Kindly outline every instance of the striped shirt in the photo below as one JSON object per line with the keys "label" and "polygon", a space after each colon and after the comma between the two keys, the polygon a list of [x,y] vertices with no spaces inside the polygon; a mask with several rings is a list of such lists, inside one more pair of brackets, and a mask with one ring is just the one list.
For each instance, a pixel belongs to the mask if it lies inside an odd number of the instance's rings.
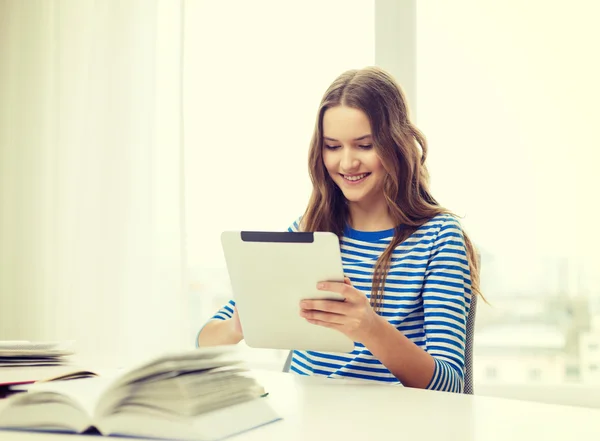
{"label": "striped shirt", "polygon": [[[471,281],[464,239],[459,222],[452,215],[440,214],[423,225],[394,250],[385,286],[382,307],[378,313],[385,318],[409,339],[432,356],[435,362],[435,370],[427,389],[462,393],[464,378],[464,358],[466,334],[466,325],[471,299]],[[399,380],[363,345],[357,342],[352,353],[332,353],[309,351],[294,351],[290,368],[292,372],[302,375],[314,375],[336,378],[349,377],[398,384]],[[360,231],[347,227],[340,241],[344,272],[355,288],[370,297],[374,268],[378,258],[393,238],[394,229],[372,232]],[[232,317],[234,301],[230,300],[210,320],[226,319]],[[298,232],[298,220],[287,231]]]}

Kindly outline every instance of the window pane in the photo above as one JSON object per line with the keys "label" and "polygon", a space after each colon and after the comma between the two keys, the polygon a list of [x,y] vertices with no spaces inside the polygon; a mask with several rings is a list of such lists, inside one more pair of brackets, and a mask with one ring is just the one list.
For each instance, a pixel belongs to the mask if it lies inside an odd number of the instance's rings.
{"label": "window pane", "polygon": [[185,123],[188,256],[193,289],[191,311],[193,324],[198,327],[231,296],[220,243],[220,232],[229,229],[284,230],[304,212],[311,189],[307,167],[308,147],[320,98],[331,81],[344,70],[374,64],[374,1],[340,0],[323,2],[319,0],[296,2],[292,8],[286,1],[248,1],[229,2],[191,1],[186,3],[185,64]]}
{"label": "window pane", "polygon": [[[430,166],[433,192],[440,202],[464,217],[463,224],[482,253],[482,289],[494,306],[478,305],[476,348],[475,353],[476,381],[529,382],[558,383],[572,381],[600,384],[594,346],[600,334],[600,262],[597,251],[600,240],[593,225],[600,211],[596,202],[600,179],[596,171],[600,135],[596,128],[597,104],[600,100],[600,66],[590,54],[597,52],[600,31],[595,22],[600,6],[588,1],[558,2],[509,0],[500,2],[430,0],[418,3],[417,25],[418,123],[430,142]],[[499,374],[490,375],[489,365]]]}

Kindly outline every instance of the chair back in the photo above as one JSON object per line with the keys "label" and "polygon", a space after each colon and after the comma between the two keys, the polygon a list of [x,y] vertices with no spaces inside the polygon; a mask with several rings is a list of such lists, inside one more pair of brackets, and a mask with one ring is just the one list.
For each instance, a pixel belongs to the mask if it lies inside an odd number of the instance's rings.
{"label": "chair back", "polygon": [[[473,346],[475,323],[477,300],[478,295],[472,295],[469,313],[467,318],[466,331],[465,351],[464,368],[464,379],[463,394],[474,394],[473,377]],[[291,352],[290,354],[290,363],[291,361]]]}

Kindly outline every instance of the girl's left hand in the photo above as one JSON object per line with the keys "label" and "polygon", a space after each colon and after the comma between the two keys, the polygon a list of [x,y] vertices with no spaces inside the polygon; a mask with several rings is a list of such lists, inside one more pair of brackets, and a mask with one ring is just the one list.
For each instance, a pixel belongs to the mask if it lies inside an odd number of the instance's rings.
{"label": "girl's left hand", "polygon": [[351,285],[350,281],[346,276],[344,283],[334,282],[322,282],[317,285],[318,290],[340,293],[345,297],[345,301],[329,300],[302,300],[300,304],[301,310],[300,315],[309,322],[318,325],[338,330],[356,342],[363,343],[373,332],[379,317],[371,306],[367,297]]}

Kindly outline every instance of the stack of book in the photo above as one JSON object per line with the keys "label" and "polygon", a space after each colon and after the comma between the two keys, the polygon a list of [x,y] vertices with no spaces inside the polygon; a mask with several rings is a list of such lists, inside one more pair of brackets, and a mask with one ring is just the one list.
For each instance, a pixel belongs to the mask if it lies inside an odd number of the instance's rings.
{"label": "stack of book", "polygon": [[99,434],[103,435],[188,440],[218,440],[281,419],[271,407],[266,393],[245,366],[235,347],[224,346],[198,349],[187,352],[164,355],[121,373],[114,377],[98,377],[65,381],[40,382],[23,388],[23,392],[9,397],[0,411],[0,429],[8,429]]}
{"label": "stack of book", "polygon": [[96,373],[74,366],[70,357],[74,353],[71,348],[73,342],[41,342],[19,341],[0,341],[0,399],[12,394],[11,388],[16,385],[32,383],[39,381],[50,381],[60,379],[67,379],[88,378],[96,375]]}
{"label": "stack of book", "polygon": [[19,341],[0,341],[0,368],[7,367],[55,366],[65,364],[67,360],[66,357],[73,354],[69,347],[71,342],[41,342]]}

